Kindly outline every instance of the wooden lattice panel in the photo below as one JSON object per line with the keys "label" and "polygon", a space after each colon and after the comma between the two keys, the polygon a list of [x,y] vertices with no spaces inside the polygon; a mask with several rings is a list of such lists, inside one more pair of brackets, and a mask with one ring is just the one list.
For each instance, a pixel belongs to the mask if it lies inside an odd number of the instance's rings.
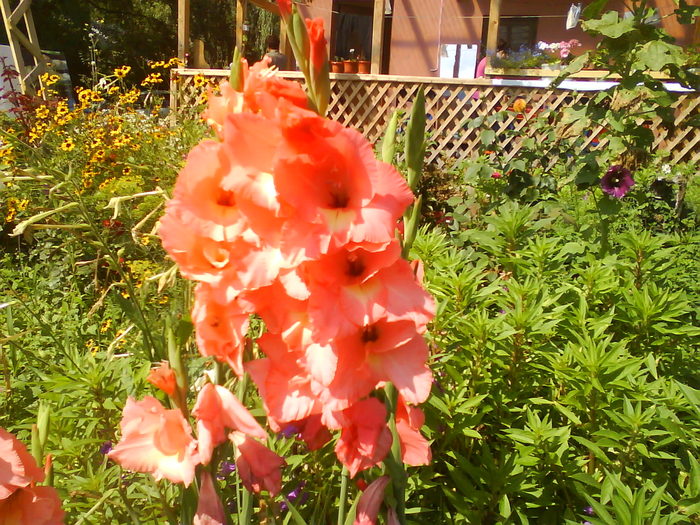
{"label": "wooden lattice panel", "polygon": [[[522,115],[512,111],[493,128],[499,141],[500,151],[505,151],[508,159],[517,156],[524,138],[541,139],[536,128],[530,124],[543,111],[559,111],[587,100],[592,92],[585,92],[543,88],[500,86],[492,85],[491,80],[463,80],[365,75],[333,74],[331,78],[331,92],[328,117],[359,130],[373,145],[380,141],[393,111],[399,107],[408,113],[419,90],[425,90],[426,98],[427,130],[430,135],[430,145],[426,154],[426,161],[440,167],[446,164],[467,160],[478,155],[481,139],[481,129],[467,126],[472,119],[489,115],[512,107],[514,100],[523,99],[527,108]],[[700,113],[700,97],[697,92],[680,93],[674,105],[675,113],[674,126],[666,127],[657,116],[647,124],[654,134],[653,151],[670,151],[668,163],[697,162],[700,158],[700,130],[696,127],[681,127],[681,122]],[[228,71],[216,70],[185,70],[174,70],[171,95],[171,107],[181,114],[191,112],[201,101],[203,77],[213,84],[228,76]],[[588,131],[583,147],[606,147],[605,125]],[[284,77],[304,82],[300,72],[283,72]]]}

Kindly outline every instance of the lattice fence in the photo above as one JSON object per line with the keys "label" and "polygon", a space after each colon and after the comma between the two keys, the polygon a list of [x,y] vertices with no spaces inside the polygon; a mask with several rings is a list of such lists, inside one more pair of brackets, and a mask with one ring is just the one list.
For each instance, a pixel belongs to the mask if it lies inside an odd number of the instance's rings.
{"label": "lattice fence", "polygon": [[[481,129],[467,126],[472,119],[512,107],[516,99],[523,99],[526,109],[522,114],[512,111],[494,129],[502,150],[506,149],[508,158],[515,156],[522,146],[522,140],[528,136],[538,140],[538,131],[531,121],[541,112],[547,110],[557,111],[587,100],[592,92],[527,87],[497,86],[486,80],[465,81],[461,80],[362,75],[333,74],[331,80],[332,90],[328,116],[363,133],[368,140],[374,144],[380,140],[393,111],[398,107],[408,111],[419,90],[424,88],[426,95],[427,127],[433,141],[425,159],[439,167],[448,162],[465,160],[478,155]],[[700,129],[696,127],[681,127],[680,122],[700,113],[700,93],[680,93],[674,105],[675,121],[673,126],[665,127],[658,116],[639,124],[649,127],[654,134],[653,151],[670,151],[669,163],[700,161]],[[175,112],[181,114],[191,112],[201,103],[202,84],[206,81],[215,83],[228,75],[228,71],[214,70],[175,70],[171,82],[171,106]],[[605,148],[607,142],[604,125],[587,131],[583,147]],[[299,73],[285,72],[283,76],[304,81]]]}

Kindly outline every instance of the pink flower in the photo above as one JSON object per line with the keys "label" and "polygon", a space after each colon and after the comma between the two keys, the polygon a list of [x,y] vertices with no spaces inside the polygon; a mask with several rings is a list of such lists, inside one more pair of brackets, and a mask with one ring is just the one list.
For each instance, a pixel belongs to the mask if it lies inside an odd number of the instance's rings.
{"label": "pink flower", "polygon": [[245,487],[257,493],[266,490],[272,495],[276,495],[281,490],[281,467],[287,463],[282,458],[254,439],[240,432],[234,431],[228,436],[235,446],[234,454],[237,470]]}
{"label": "pink flower", "polygon": [[225,429],[236,430],[266,440],[267,434],[250,413],[230,391],[222,386],[207,384],[199,393],[196,404],[193,410],[193,414],[197,419],[197,428],[200,458],[203,464],[208,464],[214,448],[227,440]]}
{"label": "pink flower", "polygon": [[491,178],[495,179],[499,179],[502,178],[502,174],[500,172],[496,171],[494,171],[491,176]]}
{"label": "pink flower", "polygon": [[380,463],[389,451],[392,441],[391,433],[386,424],[386,408],[377,398],[368,398],[353,405],[343,413],[344,423],[341,435],[336,444],[335,451],[338,458],[348,469],[350,477],[354,477],[357,473]]}
{"label": "pink flower", "polygon": [[6,499],[14,492],[20,488],[26,487],[35,482],[42,482],[44,479],[44,473],[37,465],[35,459],[28,453],[26,446],[13,435],[0,427],[0,500]]}
{"label": "pink flower", "polygon": [[226,520],[225,511],[216,491],[211,475],[207,470],[202,470],[200,477],[199,499],[196,514],[193,521],[193,525],[226,525]]}
{"label": "pink flower", "polygon": [[151,369],[146,379],[150,383],[167,394],[169,396],[173,396],[177,387],[176,377],[174,372],[167,361],[163,361],[155,368]]}
{"label": "pink flower", "polygon": [[63,525],[64,512],[62,511],[57,493],[53,487],[43,486],[19,488],[12,495],[5,499],[0,499],[0,525]]}
{"label": "pink flower", "polygon": [[389,476],[384,475],[373,481],[365,490],[360,498],[357,508],[356,518],[353,525],[376,525],[379,510],[384,499],[384,492],[390,480]]}
{"label": "pink flower", "polygon": [[179,410],[166,410],[158,400],[147,395],[141,402],[129,397],[125,406],[121,423],[122,439],[107,455],[125,469],[152,474],[157,481],[164,478],[176,483],[184,483],[187,487],[194,478],[195,466],[201,462],[196,449],[197,445],[191,434],[191,428]]}
{"label": "pink flower", "polygon": [[424,423],[424,414],[420,408],[413,406],[408,406],[400,396],[396,414],[396,427],[401,447],[402,461],[406,464],[412,466],[426,465],[430,463],[432,457],[429,443],[420,432],[420,430]]}

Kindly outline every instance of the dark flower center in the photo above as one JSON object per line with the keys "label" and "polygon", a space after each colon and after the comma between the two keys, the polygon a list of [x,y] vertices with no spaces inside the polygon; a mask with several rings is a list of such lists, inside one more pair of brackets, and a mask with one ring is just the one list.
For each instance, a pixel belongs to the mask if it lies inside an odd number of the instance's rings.
{"label": "dark flower center", "polygon": [[362,339],[363,343],[374,342],[378,340],[379,336],[379,331],[375,324],[368,326],[364,326],[362,334]]}
{"label": "dark flower center", "polygon": [[219,206],[228,207],[234,207],[236,203],[235,196],[233,192],[228,190],[221,190],[216,201]]}
{"label": "dark flower center", "polygon": [[347,270],[348,275],[355,277],[359,277],[364,273],[365,269],[365,265],[363,260],[356,254],[349,254],[347,260],[348,265]]}

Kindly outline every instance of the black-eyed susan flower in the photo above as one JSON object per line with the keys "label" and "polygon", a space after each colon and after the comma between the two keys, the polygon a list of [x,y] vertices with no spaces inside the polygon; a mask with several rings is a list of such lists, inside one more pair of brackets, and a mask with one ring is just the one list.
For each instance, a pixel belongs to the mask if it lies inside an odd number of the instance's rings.
{"label": "black-eyed susan flower", "polygon": [[72,151],[75,147],[75,143],[73,139],[69,137],[67,137],[60,146],[60,149],[64,151]]}

